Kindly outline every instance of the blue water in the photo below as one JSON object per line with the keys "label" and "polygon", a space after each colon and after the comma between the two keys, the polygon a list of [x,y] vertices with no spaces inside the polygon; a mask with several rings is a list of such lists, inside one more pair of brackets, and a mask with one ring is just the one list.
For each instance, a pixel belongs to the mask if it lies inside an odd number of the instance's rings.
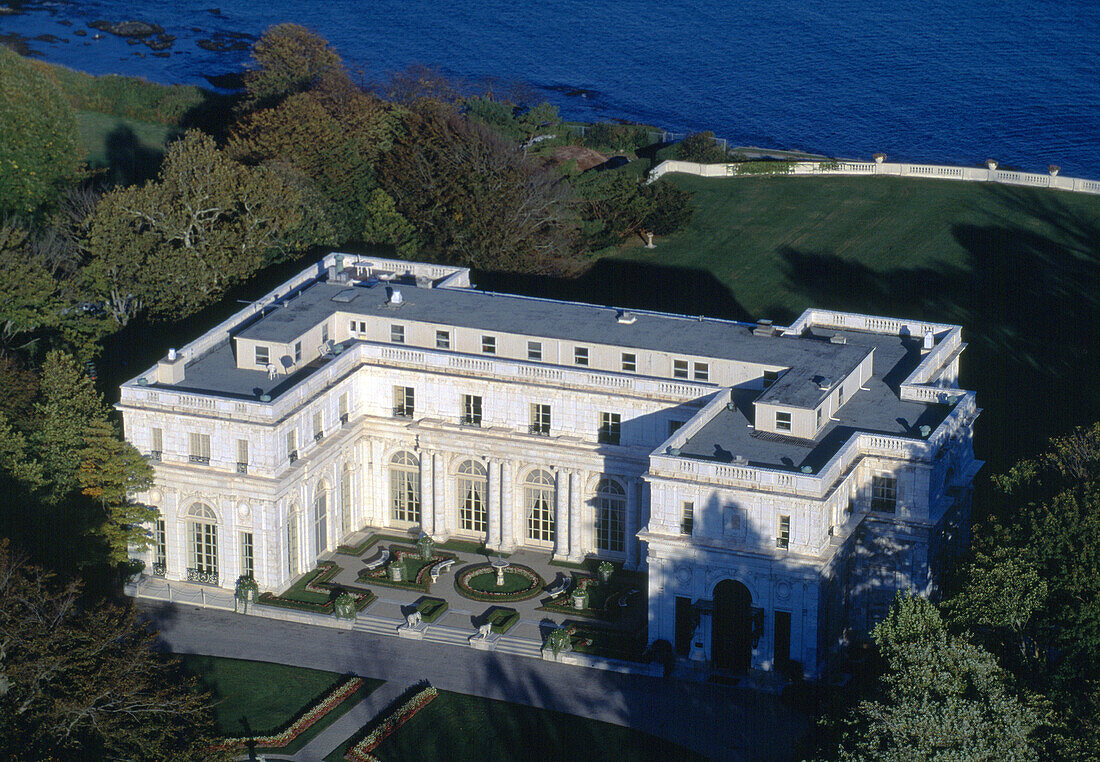
{"label": "blue water", "polygon": [[[849,158],[867,158],[881,150],[893,160],[976,164],[993,157],[1003,165],[1041,172],[1053,162],[1067,175],[1100,178],[1100,2],[1085,0],[918,1],[914,0],[744,0],[738,3],[550,0],[542,3],[400,0],[297,2],[286,0],[223,0],[215,13],[212,2],[95,0],[77,3],[24,3],[24,13],[0,17],[0,34],[56,35],[68,41],[29,43],[44,59],[91,72],[136,74],[159,82],[206,84],[203,75],[240,71],[247,63],[247,52],[208,53],[195,44],[214,33],[258,35],[269,25],[284,21],[303,22],[330,40],[351,67],[367,81],[414,63],[434,64],[451,75],[474,79],[491,77],[525,82],[573,119],[631,119],[679,132],[708,129],[736,144],[809,150]],[[168,59],[153,57],[148,49],[109,35],[96,41],[71,34],[94,19],[123,20],[132,18],[158,23],[178,38]]]}

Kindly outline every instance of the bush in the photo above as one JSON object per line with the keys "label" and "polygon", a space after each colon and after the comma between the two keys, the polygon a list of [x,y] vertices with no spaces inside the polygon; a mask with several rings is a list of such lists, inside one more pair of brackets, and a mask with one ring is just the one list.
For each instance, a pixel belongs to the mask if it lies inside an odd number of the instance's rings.
{"label": "bush", "polygon": [[645,220],[644,227],[656,235],[669,235],[682,229],[690,223],[694,213],[694,208],[691,203],[693,196],[691,192],[682,189],[670,182],[662,179],[650,185],[644,186],[642,192],[654,200],[654,207]]}
{"label": "bush", "polygon": [[716,143],[714,132],[704,132],[688,134],[676,147],[676,157],[680,160],[707,164],[712,163],[723,163],[727,161],[727,152]]}
{"label": "bush", "polygon": [[416,603],[416,610],[421,613],[422,619],[425,623],[432,623],[436,621],[446,613],[449,607],[447,601],[437,598],[423,597]]}
{"label": "bush", "polygon": [[583,145],[595,149],[610,149],[620,152],[631,152],[650,144],[648,127],[638,125],[630,125],[602,122],[587,126],[584,134]]}

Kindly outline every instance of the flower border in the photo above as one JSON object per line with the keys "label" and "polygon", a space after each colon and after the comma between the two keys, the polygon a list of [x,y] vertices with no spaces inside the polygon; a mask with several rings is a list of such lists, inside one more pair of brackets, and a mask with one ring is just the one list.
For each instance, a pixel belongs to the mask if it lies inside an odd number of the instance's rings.
{"label": "flower border", "polygon": [[218,751],[229,751],[247,747],[251,743],[257,747],[272,748],[284,747],[316,723],[362,687],[363,679],[356,677],[350,677],[320,701],[301,715],[282,731],[273,735],[242,738],[229,738],[209,748]]}
{"label": "flower border", "polygon": [[383,718],[367,736],[349,748],[345,754],[345,759],[351,762],[380,762],[370,753],[405,723],[414,717],[417,713],[438,696],[438,692],[436,688],[429,686],[415,694],[407,701]]}
{"label": "flower border", "polygon": [[532,569],[522,564],[511,564],[507,570],[525,577],[531,581],[532,586],[525,590],[509,592],[480,591],[470,587],[467,580],[472,577],[487,573],[491,574],[496,572],[489,563],[481,563],[468,566],[456,573],[454,580],[454,586],[457,592],[467,599],[482,602],[508,602],[529,600],[541,594],[546,584],[542,577]]}

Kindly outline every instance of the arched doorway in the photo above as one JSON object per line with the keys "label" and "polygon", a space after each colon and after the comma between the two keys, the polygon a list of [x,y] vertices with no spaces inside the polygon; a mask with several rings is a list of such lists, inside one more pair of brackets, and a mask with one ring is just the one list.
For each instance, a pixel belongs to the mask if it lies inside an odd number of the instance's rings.
{"label": "arched doorway", "polygon": [[745,584],[727,579],[718,583],[714,589],[711,642],[712,648],[712,664],[715,669],[742,673],[747,672],[751,661],[752,640],[751,595]]}

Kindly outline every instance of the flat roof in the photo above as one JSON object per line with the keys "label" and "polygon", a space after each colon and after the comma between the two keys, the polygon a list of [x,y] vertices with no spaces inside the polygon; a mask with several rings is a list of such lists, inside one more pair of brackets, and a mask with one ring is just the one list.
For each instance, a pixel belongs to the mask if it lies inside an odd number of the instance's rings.
{"label": "flat roof", "polygon": [[804,341],[828,344],[827,336],[838,334],[845,336],[850,347],[874,348],[873,375],[842,407],[814,439],[806,440],[754,430],[752,402],[761,394],[755,390],[732,391],[736,410],[721,409],[680,447],[682,457],[732,463],[737,456],[747,458],[746,465],[797,470],[809,465],[817,474],[853,434],[860,432],[920,438],[920,427],[927,424],[934,431],[951,410],[952,405],[906,401],[899,398],[899,385],[920,362],[922,341],[919,337],[902,337],[851,331],[830,331],[825,334],[807,336]]}

